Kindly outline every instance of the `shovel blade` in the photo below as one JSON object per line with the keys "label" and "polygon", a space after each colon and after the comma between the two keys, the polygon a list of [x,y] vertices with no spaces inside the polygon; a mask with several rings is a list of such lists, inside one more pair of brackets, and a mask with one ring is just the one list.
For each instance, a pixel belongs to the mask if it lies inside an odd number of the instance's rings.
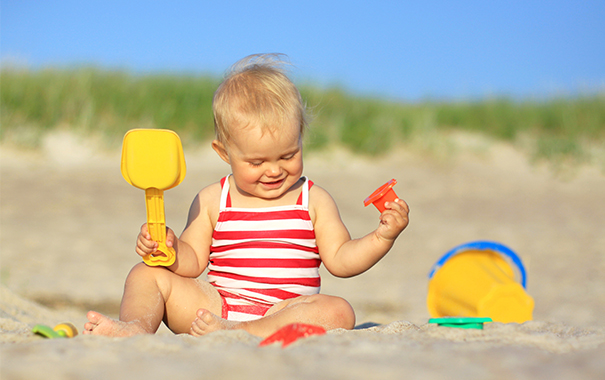
{"label": "shovel blade", "polygon": [[161,129],[134,129],[127,132],[124,138],[122,150],[121,169],[122,174],[126,181],[136,187],[142,189],[155,188],[161,190],[167,190],[176,186],[184,179],[186,171],[185,161],[181,142],[179,136],[173,131]]}

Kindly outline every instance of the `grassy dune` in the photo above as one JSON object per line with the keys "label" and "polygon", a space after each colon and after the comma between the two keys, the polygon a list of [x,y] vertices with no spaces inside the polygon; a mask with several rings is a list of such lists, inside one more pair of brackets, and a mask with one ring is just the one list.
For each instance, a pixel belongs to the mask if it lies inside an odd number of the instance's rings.
{"label": "grassy dune", "polygon": [[[587,161],[594,150],[603,151],[605,137],[605,94],[564,98],[516,101],[505,98],[494,98],[472,101],[464,101],[405,103],[353,96],[339,89],[320,89],[303,85],[300,90],[314,117],[306,141],[307,149],[320,149],[333,145],[343,146],[360,154],[375,155],[386,152],[397,146],[450,135],[457,131],[476,133],[491,139],[511,142],[535,157],[551,160]],[[213,135],[211,100],[220,78],[171,74],[136,75],[125,72],[91,68],[31,70],[6,68],[1,71],[1,118],[0,141],[35,148],[47,132],[60,128],[103,137],[110,144],[119,144],[124,133],[131,128],[167,128],[175,130],[190,144],[210,139]]]}

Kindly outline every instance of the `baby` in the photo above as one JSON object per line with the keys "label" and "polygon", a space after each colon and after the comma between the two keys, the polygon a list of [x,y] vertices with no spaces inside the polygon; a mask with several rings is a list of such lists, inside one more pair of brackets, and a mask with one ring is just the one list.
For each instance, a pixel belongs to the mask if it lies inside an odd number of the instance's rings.
{"label": "baby", "polygon": [[[355,324],[355,314],[349,303],[340,297],[320,294],[319,266],[322,262],[330,273],[339,277],[351,277],[368,270],[386,254],[408,223],[408,206],[402,199],[388,202],[377,229],[362,238],[352,239],[341,219],[335,202],[327,192],[303,176],[302,137],[307,124],[305,108],[298,90],[285,74],[279,55],[252,55],[235,64],[215,93],[213,103],[216,138],[211,144],[217,154],[230,165],[232,174],[201,190],[192,203],[185,229],[179,239],[168,227],[166,243],[176,250],[176,261],[171,267],[151,267],[139,262],[127,277],[118,321],[90,310],[84,333],[116,336],[155,333],[162,321],[174,332],[199,336],[221,329],[243,329],[251,334],[264,337],[291,323],[304,323],[322,326],[327,330],[338,328],[352,329]],[[154,252],[158,246],[151,238],[146,225],[142,225],[135,250],[141,257]],[[197,279],[207,267],[207,281]]]}

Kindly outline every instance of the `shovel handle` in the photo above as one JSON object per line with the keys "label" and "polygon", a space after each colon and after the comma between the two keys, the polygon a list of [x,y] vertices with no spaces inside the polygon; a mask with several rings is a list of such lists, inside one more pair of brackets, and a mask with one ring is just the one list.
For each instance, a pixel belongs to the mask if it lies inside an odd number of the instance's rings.
{"label": "shovel handle", "polygon": [[156,252],[143,257],[144,262],[148,265],[153,266],[169,266],[175,263],[176,254],[173,248],[166,246],[166,237],[165,214],[164,206],[163,191],[156,188],[149,188],[145,190],[147,217],[147,225],[152,240],[158,243],[158,248]]}

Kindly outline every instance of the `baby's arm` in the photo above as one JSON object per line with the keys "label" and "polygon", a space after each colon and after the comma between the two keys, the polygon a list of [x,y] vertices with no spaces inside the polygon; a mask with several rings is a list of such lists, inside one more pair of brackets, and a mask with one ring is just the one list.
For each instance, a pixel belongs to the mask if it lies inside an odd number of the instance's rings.
{"label": "baby's arm", "polygon": [[394,202],[387,203],[386,209],[380,216],[380,224],[376,230],[359,239],[351,239],[350,235],[341,219],[335,202],[327,192],[319,187],[315,186],[312,189],[312,205],[315,212],[315,227],[316,239],[322,261],[331,274],[341,277],[349,277],[357,275],[369,269],[381,259],[390,249],[398,236],[408,224],[408,217],[409,209],[406,203],[399,199]]}
{"label": "baby's arm", "polygon": [[[216,184],[203,189],[195,198],[190,208],[186,227],[180,238],[177,238],[173,231],[167,227],[166,245],[175,249],[176,253],[176,260],[174,264],[167,268],[183,277],[198,277],[205,269],[208,263],[209,253],[212,238],[213,224],[211,215],[218,214],[218,210],[212,210],[213,206],[218,204],[216,197],[217,188]],[[142,227],[137,240],[137,253],[142,256],[155,252],[157,248],[157,243],[153,242],[148,232],[146,223]],[[220,197],[220,183],[218,189]]]}

